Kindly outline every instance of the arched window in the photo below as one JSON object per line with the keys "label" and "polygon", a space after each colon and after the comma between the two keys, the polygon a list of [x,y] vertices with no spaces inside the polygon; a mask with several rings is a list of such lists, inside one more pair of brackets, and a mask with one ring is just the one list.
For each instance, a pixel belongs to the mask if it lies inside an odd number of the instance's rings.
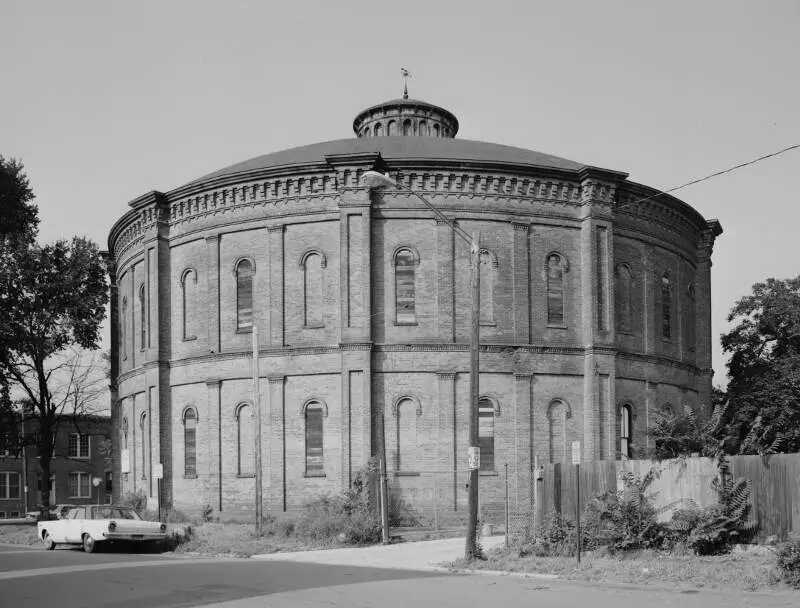
{"label": "arched window", "polygon": [[569,416],[569,411],[567,406],[562,400],[556,400],[551,403],[549,410],[549,432],[550,454],[550,462],[555,463],[565,463],[570,461],[566,433],[567,435],[567,419]]}
{"label": "arched window", "polygon": [[559,254],[553,253],[548,256],[546,268],[547,314],[547,320],[548,324],[559,325],[564,325],[564,288],[563,284],[564,264],[563,258]]}
{"label": "arched window", "polygon": [[692,352],[695,351],[696,343],[696,304],[695,289],[693,283],[689,283],[687,290],[687,297],[688,303],[686,317],[687,336],[688,350]]}
{"label": "arched window", "polygon": [[186,269],[183,273],[181,279],[181,297],[182,319],[182,340],[193,340],[197,337],[194,332],[197,322],[197,274],[195,270],[191,269]]}
{"label": "arched window", "polygon": [[237,330],[244,331],[251,331],[253,322],[253,282],[254,270],[253,265],[249,259],[241,259],[236,266],[237,292]]}
{"label": "arched window", "polygon": [[140,349],[144,351],[147,345],[148,323],[149,317],[146,302],[146,294],[145,285],[144,283],[140,286],[139,293],[140,326]]}
{"label": "arched window", "polygon": [[418,125],[418,135],[421,136],[425,136],[429,135],[428,126],[426,122],[424,121],[420,121]]}
{"label": "arched window", "polygon": [[187,477],[196,477],[197,473],[196,460],[196,437],[197,417],[194,408],[187,408],[183,416],[184,432],[184,475]]}
{"label": "arched window", "polygon": [[632,457],[632,435],[633,423],[632,408],[628,405],[623,405],[620,409],[620,450],[622,459],[628,459]]}
{"label": "arched window", "polygon": [[251,476],[255,474],[255,433],[256,431],[252,405],[245,403],[239,405],[236,412],[237,428],[237,474],[241,476]]}
{"label": "arched window", "polygon": [[365,127],[365,128],[363,132],[363,136],[366,137],[372,136],[371,135],[371,131],[369,126]]}
{"label": "arched window", "polygon": [[388,135],[391,136],[396,136],[397,134],[397,126],[396,121],[392,120],[388,122]]}
{"label": "arched window", "polygon": [[494,294],[496,267],[496,262],[494,257],[486,250],[482,250],[480,254],[480,263],[479,267],[480,277],[480,323],[489,325],[494,324]]}
{"label": "arched window", "polygon": [[415,272],[416,262],[414,253],[408,249],[400,249],[396,254],[394,259],[395,271],[395,288],[396,324],[416,324],[415,301]]}
{"label": "arched window", "polygon": [[127,359],[127,330],[128,302],[127,297],[123,297],[121,309],[121,324],[120,322],[121,330],[121,348],[123,360]]}
{"label": "arched window", "polygon": [[418,427],[417,429],[418,405],[412,398],[403,398],[396,403],[397,444],[395,471],[412,472],[416,470],[416,456]]}
{"label": "arched window", "polygon": [[671,293],[672,293],[669,273],[665,272],[662,277],[661,284],[661,296],[662,318],[662,337],[666,339],[671,339]]}
{"label": "arched window", "polygon": [[402,135],[404,136],[408,136],[412,134],[412,122],[410,119],[406,119],[403,123],[402,131]]}
{"label": "arched window", "polygon": [[487,398],[481,398],[479,401],[478,416],[478,436],[480,452],[480,470],[489,471],[493,471],[495,467],[494,421],[495,415],[495,410],[493,402]]}
{"label": "arched window", "polygon": [[323,406],[318,402],[314,401],[307,404],[305,411],[305,449],[306,471],[306,476],[324,476],[324,470],[323,449],[324,445],[323,438]]}
{"label": "arched window", "polygon": [[378,137],[383,135],[382,130],[383,132],[383,128],[382,123],[376,123],[374,127],[374,136]]}
{"label": "arched window", "polygon": [[304,256],[302,263],[303,275],[303,288],[304,326],[308,328],[318,328],[324,325],[323,313],[324,309],[323,292],[324,280],[323,269],[325,265],[323,257],[318,252],[310,252]]}
{"label": "arched window", "polygon": [[147,413],[143,411],[140,417],[140,422],[141,466],[142,471],[141,476],[143,480],[147,478],[146,470],[147,472]]}
{"label": "arched window", "polygon": [[627,264],[619,264],[616,269],[616,279],[615,292],[617,319],[617,327],[620,332],[631,332],[631,310],[632,282],[631,271]]}
{"label": "arched window", "polygon": [[122,421],[123,446],[123,449],[128,450],[128,420],[125,416]]}
{"label": "arched window", "polygon": [[433,129],[433,131],[434,137],[440,137],[440,127],[438,124],[434,124]]}

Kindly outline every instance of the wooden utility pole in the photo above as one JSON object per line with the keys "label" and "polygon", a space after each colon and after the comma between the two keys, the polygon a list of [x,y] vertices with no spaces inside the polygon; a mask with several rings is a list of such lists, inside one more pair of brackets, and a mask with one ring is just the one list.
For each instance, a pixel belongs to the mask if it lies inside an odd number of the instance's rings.
{"label": "wooden utility pole", "polygon": [[477,536],[478,514],[479,446],[478,417],[479,382],[480,301],[480,260],[479,233],[473,233],[471,248],[471,269],[472,303],[470,345],[470,384],[469,425],[469,441],[470,451],[478,453],[478,463],[469,462],[468,513],[468,526],[466,540],[465,557],[468,562],[478,557]]}
{"label": "wooden utility pole", "polygon": [[252,339],[253,375],[253,404],[255,411],[255,499],[256,534],[261,535],[263,531],[263,490],[262,447],[261,435],[262,429],[262,417],[260,393],[260,375],[258,330],[255,315],[253,315]]}

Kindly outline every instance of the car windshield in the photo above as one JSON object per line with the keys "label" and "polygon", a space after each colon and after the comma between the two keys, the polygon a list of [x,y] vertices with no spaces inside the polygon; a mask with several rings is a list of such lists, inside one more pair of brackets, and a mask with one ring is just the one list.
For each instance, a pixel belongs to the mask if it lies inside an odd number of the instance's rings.
{"label": "car windshield", "polygon": [[93,510],[93,519],[97,520],[100,519],[116,519],[139,520],[141,519],[134,509],[115,507],[95,507]]}

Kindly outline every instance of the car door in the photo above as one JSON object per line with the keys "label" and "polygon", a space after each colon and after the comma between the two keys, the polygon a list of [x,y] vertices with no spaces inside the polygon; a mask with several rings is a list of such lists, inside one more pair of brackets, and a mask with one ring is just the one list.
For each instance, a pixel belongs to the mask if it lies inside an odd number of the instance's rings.
{"label": "car door", "polygon": [[65,525],[66,542],[75,543],[81,542],[82,529],[86,515],[86,511],[85,507],[79,507],[72,510],[69,514],[69,519],[64,521]]}

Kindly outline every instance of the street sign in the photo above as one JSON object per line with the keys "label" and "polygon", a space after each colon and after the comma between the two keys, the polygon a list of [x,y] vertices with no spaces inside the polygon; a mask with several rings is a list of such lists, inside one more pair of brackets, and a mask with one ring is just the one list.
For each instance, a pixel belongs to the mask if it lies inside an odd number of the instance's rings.
{"label": "street sign", "polygon": [[581,441],[573,441],[571,449],[572,455],[572,465],[579,465],[581,461]]}
{"label": "street sign", "polygon": [[163,477],[163,464],[159,463],[157,463],[153,465],[153,478],[156,479],[162,479]]}
{"label": "street sign", "polygon": [[99,477],[93,477],[92,481],[92,485],[95,487],[96,487],[100,486],[103,481],[103,479]]}
{"label": "street sign", "polygon": [[480,468],[480,447],[468,447],[468,470],[476,470]]}

